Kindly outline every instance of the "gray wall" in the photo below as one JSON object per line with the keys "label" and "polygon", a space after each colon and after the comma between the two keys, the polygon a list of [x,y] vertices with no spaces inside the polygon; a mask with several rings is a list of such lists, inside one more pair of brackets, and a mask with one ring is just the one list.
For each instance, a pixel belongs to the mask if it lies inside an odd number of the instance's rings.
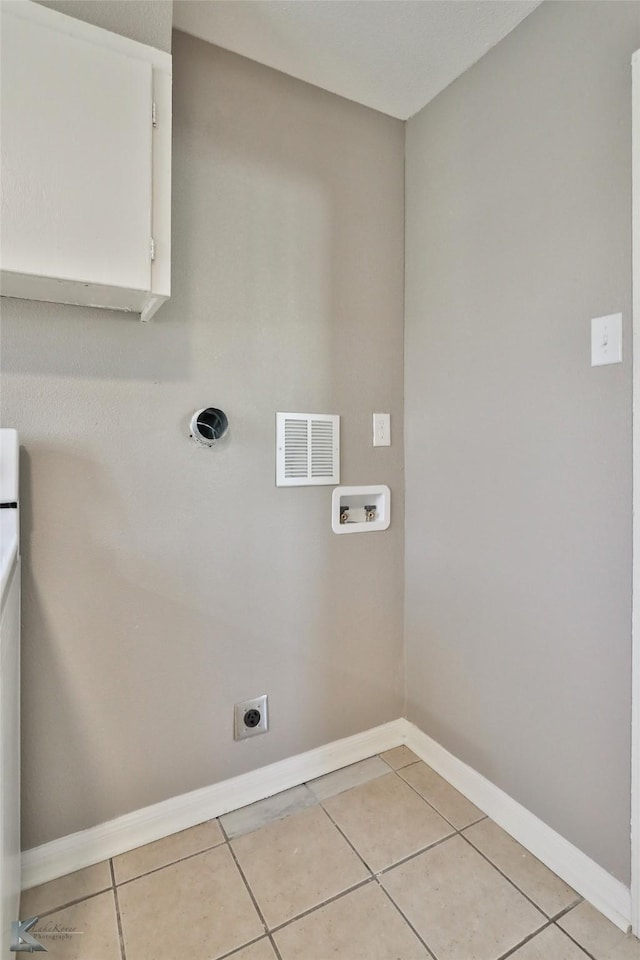
{"label": "gray wall", "polygon": [[[23,697],[24,837],[27,848],[401,716],[403,700],[403,124],[178,33],[174,37],[174,249],[172,298],[146,326],[123,314],[13,300],[2,301],[3,424],[19,428],[23,450],[22,520],[24,564]],[[330,525],[331,487],[275,489],[274,431],[276,410],[340,413],[342,420],[342,483],[388,483],[393,493],[393,525],[384,535],[336,537]],[[210,452],[187,439],[189,413],[211,403],[228,412],[232,431],[228,445]],[[237,745],[232,736],[233,702],[266,692],[270,695],[271,732]],[[371,448],[371,413],[390,410],[395,431],[391,448]]]}
{"label": "gray wall", "polygon": [[[487,776],[621,880],[629,882],[630,754],[631,425],[631,53],[640,46],[640,7],[635,3],[553,3],[544,3],[509,36],[409,122],[407,130],[406,479],[406,609],[408,717],[455,754]],[[590,368],[590,318],[619,310],[624,316],[624,364]]]}

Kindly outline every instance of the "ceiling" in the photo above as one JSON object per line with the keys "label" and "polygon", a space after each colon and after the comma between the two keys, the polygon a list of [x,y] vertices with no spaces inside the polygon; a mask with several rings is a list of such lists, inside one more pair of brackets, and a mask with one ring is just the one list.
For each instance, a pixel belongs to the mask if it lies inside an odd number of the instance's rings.
{"label": "ceiling", "polygon": [[408,119],[494,46],[538,6],[540,0],[234,0],[174,0],[174,27],[285,73],[399,119]]}

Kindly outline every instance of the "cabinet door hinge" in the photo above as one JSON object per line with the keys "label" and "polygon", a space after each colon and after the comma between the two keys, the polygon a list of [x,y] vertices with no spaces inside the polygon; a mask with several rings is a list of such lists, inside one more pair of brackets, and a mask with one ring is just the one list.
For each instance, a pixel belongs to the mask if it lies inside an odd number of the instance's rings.
{"label": "cabinet door hinge", "polygon": [[150,237],[150,257],[151,261],[155,261],[155,242],[153,237]]}
{"label": "cabinet door hinge", "polygon": [[152,103],[152,125],[155,129],[157,126],[157,117],[156,104],[154,100]]}

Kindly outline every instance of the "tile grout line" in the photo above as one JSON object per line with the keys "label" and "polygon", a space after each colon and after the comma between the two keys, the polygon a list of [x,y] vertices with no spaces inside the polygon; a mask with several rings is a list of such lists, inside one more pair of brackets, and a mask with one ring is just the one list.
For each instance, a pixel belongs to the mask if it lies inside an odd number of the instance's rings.
{"label": "tile grout line", "polygon": [[[442,818],[451,828],[453,832],[425,846],[388,866],[383,868],[379,871],[373,871],[346,834],[324,806],[324,801],[319,801],[320,805],[336,828],[372,875],[376,879],[381,875],[402,864],[412,859],[451,838],[458,832],[455,827],[444,818]],[[431,806],[426,800],[414,791],[430,808]],[[356,786],[363,786],[373,781],[366,781],[365,784],[360,784]],[[324,800],[329,800],[334,799],[334,797],[328,797]],[[406,782],[400,777],[398,778],[404,783]],[[390,770],[393,772],[397,774],[397,771]],[[337,794],[333,796],[338,796],[341,794]],[[349,791],[341,791],[343,793]],[[410,787],[412,785],[406,784]],[[374,780],[379,778],[373,778]],[[387,774],[381,775],[386,776]]]}
{"label": "tile grout line", "polygon": [[379,877],[374,878],[379,888],[402,918],[405,923],[412,931],[419,941],[425,948],[430,957],[434,960],[437,960],[436,955],[424,939],[418,932],[409,919],[380,882]]}
{"label": "tile grout line", "polygon": [[[458,828],[449,820],[432,804],[421,794],[417,790],[414,786],[403,778],[397,769],[396,772],[402,781],[412,789],[440,816],[455,830],[455,834],[461,837],[491,866],[535,908],[547,922],[518,945],[498,960],[506,960],[514,951],[547,928],[555,923],[560,918],[583,902],[583,898],[576,894],[577,900],[553,915],[548,915],[540,906],[533,901],[525,891],[520,888],[516,882],[499,868],[483,851],[476,847],[463,831],[468,829],[485,820],[490,819],[486,814],[474,821],[465,825],[464,827]],[[393,867],[386,868],[380,874],[388,872],[394,867],[398,866],[420,854],[415,854],[410,857],[393,865]],[[592,960],[595,960],[577,941],[573,941]],[[447,839],[451,839],[452,834],[432,846],[435,846]],[[413,763],[399,769],[405,769]],[[551,871],[554,877],[558,876]]]}
{"label": "tile grout line", "polygon": [[282,960],[282,957],[277,945],[271,932],[268,933],[268,938],[274,952],[278,960]]}
{"label": "tile grout line", "polygon": [[[580,898],[557,913],[550,916],[537,904],[508,876],[487,856],[473,844],[469,838],[461,830],[457,832],[460,837],[506,880],[535,908],[546,921],[543,925],[534,931],[507,952],[499,957],[498,960],[506,960],[514,954],[517,950],[549,928],[556,925],[556,921],[566,915],[584,900]],[[574,942],[591,960],[596,960],[575,939]]]}
{"label": "tile grout line", "polygon": [[566,915],[579,906],[584,902],[584,898],[580,897],[579,896],[579,900],[555,914],[551,919],[553,923],[558,923],[558,921],[566,916]]}
{"label": "tile grout line", "polygon": [[[585,953],[589,960],[597,960],[594,954],[593,954],[584,946],[576,940],[574,936],[567,931],[554,921],[554,925],[563,933],[569,938],[569,940]],[[564,914],[557,919],[561,919]]]}
{"label": "tile grout line", "polygon": [[531,933],[498,957],[497,960],[506,960],[522,947],[531,941],[546,930],[553,926],[553,921],[549,921],[540,928]]}
{"label": "tile grout line", "polygon": [[[220,818],[216,818],[224,839],[224,843],[228,849],[246,887],[253,904],[263,925],[267,937],[278,960],[282,960],[279,950],[269,930],[268,926],[251,888],[238,860],[226,830]],[[241,949],[251,944],[245,944]],[[258,942],[258,940],[250,942],[253,943]]]}
{"label": "tile grout line", "polygon": [[[561,927],[557,926],[555,920],[550,920],[547,924],[527,937],[496,960],[507,960],[515,954],[520,948],[536,938],[547,930],[554,927],[563,933],[567,934]],[[597,958],[593,955],[581,944],[568,934],[567,935],[572,942],[589,960],[597,960]],[[560,918],[570,911],[573,906],[558,915]]]}
{"label": "tile grout line", "polygon": [[[358,858],[373,879],[375,877],[375,873],[347,836],[324,806],[321,800],[319,804],[324,813]],[[329,800],[333,798],[325,798]]]}
{"label": "tile grout line", "polygon": [[[269,939],[275,953],[277,960],[283,960],[268,930],[266,922],[237,859],[228,836],[220,818],[212,818],[217,821],[223,838],[212,846],[206,847],[184,857],[179,858],[168,863],[122,882],[119,886],[127,885],[143,877],[147,877],[168,867],[193,859],[201,854],[223,846],[227,847],[239,872],[263,926],[263,933],[247,942],[236,947],[220,956],[217,960],[225,960],[232,957],[240,951],[259,942],[263,939]],[[110,861],[115,894],[117,889],[112,861]],[[123,960],[126,959],[123,949]]]}
{"label": "tile grout line", "polygon": [[[436,960],[435,955],[408,919],[403,912],[380,882],[379,876],[396,866],[407,861],[400,861],[386,868],[378,873],[373,872],[359,852],[326,809],[322,801],[320,801],[320,805],[338,831],[361,861],[365,867],[372,875],[374,881],[378,887],[388,899],[407,925],[412,931],[419,941],[426,949],[428,954]],[[450,834],[430,846],[435,846],[450,838],[455,834]],[[411,859],[431,847],[427,847],[410,856],[406,859]],[[397,770],[393,770],[388,763],[391,772],[395,773],[402,782],[406,782],[399,775]],[[453,830],[456,828],[451,825]]]}
{"label": "tile grout line", "polygon": [[[365,886],[372,882],[376,882],[384,890],[379,883],[378,876],[432,848],[446,841],[455,835],[455,829],[452,825],[453,832],[403,859],[385,868],[378,874],[374,872],[341,828],[336,822],[324,806],[324,801],[334,797],[328,797],[318,801],[317,805],[321,808],[335,828],[358,858],[369,874],[368,878],[315,905],[307,910],[270,929],[270,933],[276,932],[336,901],[360,888]],[[434,956],[417,932],[394,902],[392,902],[395,907],[430,954]],[[358,784],[355,786],[362,786],[371,781],[365,781],[365,784]],[[391,773],[397,772],[390,768]],[[347,788],[343,793],[352,788]]]}
{"label": "tile grout line", "polygon": [[[243,870],[241,866],[234,850],[228,838],[226,842],[229,851],[238,870],[246,888],[252,902],[265,931],[265,935],[269,933],[269,929],[262,911],[260,908]],[[226,838],[226,831],[222,828]]]}
{"label": "tile grout line", "polygon": [[[119,882],[115,881],[115,872],[114,875],[114,886],[124,886],[142,878],[147,877],[166,868],[193,858],[221,846],[226,842],[225,837],[217,843],[211,846],[208,846],[194,852],[170,861],[160,866],[151,869],[135,876]],[[128,852],[133,852],[147,845],[145,844],[140,847]],[[159,841],[150,841],[153,843]]]}
{"label": "tile grout line", "polygon": [[[401,776],[400,771],[418,763],[406,765],[393,771],[408,786],[456,832],[451,834],[428,847],[386,868],[375,876],[381,888],[426,948],[435,958],[436,955],[413,927],[408,919],[386,889],[380,884],[379,877],[389,872],[396,867],[400,866],[457,835],[463,838],[468,844],[536,909],[546,922],[504,954],[500,956],[497,960],[506,960],[524,945],[550,927],[555,925],[556,921],[580,904],[583,898],[578,898],[578,900],[552,916],[548,916],[528,895],[487,856],[473,844],[463,831],[489,818],[486,814],[460,828],[456,826],[410,783]],[[577,941],[573,941],[591,960],[595,960]]]}
{"label": "tile grout line", "polygon": [[109,858],[109,866],[114,897],[117,924],[120,946],[121,960],[126,960],[126,951],[125,947],[122,920],[120,912],[119,901],[117,887],[115,881],[115,874],[113,862],[113,858]]}
{"label": "tile grout line", "polygon": [[[554,926],[557,920],[561,918],[577,906],[581,901],[572,904],[550,918],[505,875],[486,857],[479,851],[477,851],[487,862],[491,866],[519,892],[538,912],[545,922],[504,954],[499,956],[496,960],[505,960],[528,941],[533,939],[549,927]],[[437,956],[429,945],[418,933],[389,892],[380,882],[380,877],[416,858],[422,854],[431,850],[458,835],[463,836],[459,830],[455,834],[451,834],[428,847],[382,870],[375,878],[391,901],[427,948],[437,960]],[[597,960],[578,943],[574,941],[586,954],[592,960]],[[473,850],[477,849],[464,837]]]}
{"label": "tile grout line", "polygon": [[[401,780],[421,798],[427,805],[453,828],[457,833],[486,819],[489,819],[487,814],[481,811],[481,816],[476,820],[472,821],[461,828],[457,828],[443,813],[434,806],[434,804],[421,794],[414,785],[410,783],[401,776],[399,771],[395,771]],[[466,800],[471,803],[466,796],[455,789],[448,781],[444,781],[449,786],[458,793]],[[407,769],[406,766],[400,769]],[[418,762],[424,763],[422,760]],[[411,764],[407,766],[414,765],[415,764]],[[424,765],[428,767],[425,763]]]}
{"label": "tile grout line", "polygon": [[[38,913],[37,914],[38,919],[44,918],[68,908],[72,906],[75,906],[88,900],[93,899],[98,896],[113,889],[112,884],[95,892],[75,899]],[[55,878],[59,880],[63,878]]]}
{"label": "tile grout line", "polygon": [[[480,849],[474,845],[472,841],[468,838],[464,832],[477,824],[490,819],[488,815],[484,813],[481,817],[459,828],[457,827],[439,810],[410,783],[401,776],[399,770],[402,769],[407,769],[408,766],[417,765],[418,763],[408,764],[398,770],[394,771],[399,775],[401,780],[417,793],[425,802],[455,830],[456,834],[460,836],[478,853],[485,859],[490,866],[491,866],[519,892],[525,899],[531,903],[538,911],[549,923],[540,929],[544,929],[549,925],[554,923],[580,904],[585,899],[576,893],[576,900],[556,913],[549,915],[537,904],[529,896],[525,891],[521,889],[515,881],[505,873],[502,870],[497,864],[493,861]],[[399,865],[409,859],[411,859],[418,854],[399,862],[393,866]],[[550,871],[555,878],[562,880],[552,871]],[[459,794],[467,800],[469,799],[463,794]],[[385,873],[392,868],[390,867],[384,870]],[[449,837],[443,839],[450,839],[450,835]],[[423,763],[425,761],[417,761]],[[517,842],[514,838],[510,838]],[[457,788],[451,787],[455,790]],[[437,843],[443,842],[442,840]],[[585,950],[582,946],[581,949]],[[424,765],[428,766],[430,765],[426,764]],[[447,785],[451,786],[453,785],[449,784]]]}
{"label": "tile grout line", "polygon": [[331,904],[356,891],[375,882],[375,877],[372,875],[343,890],[327,899],[288,919],[270,929],[269,934],[278,933],[283,929]]}
{"label": "tile grout line", "polygon": [[388,761],[383,758],[381,754],[373,755],[378,756],[383,762],[387,764],[392,771],[396,773],[401,769],[405,769],[409,766],[414,765],[419,762],[423,762],[416,756],[416,760],[412,760],[407,763],[400,766],[401,767],[394,768]]}
{"label": "tile grout line", "polygon": [[457,833],[451,833],[439,839],[395,862],[383,868],[375,874],[376,879],[381,876],[385,875],[398,867],[402,866],[423,854],[445,843],[455,837]]}
{"label": "tile grout line", "polygon": [[241,952],[247,948],[255,945],[265,939],[269,939],[268,934],[262,934],[258,937],[253,939],[238,947],[233,947],[231,951],[230,951],[211,959],[214,960],[231,960]]}
{"label": "tile grout line", "polygon": [[[478,849],[464,833],[460,832],[459,836],[477,853],[505,879],[517,891],[550,923],[554,922],[555,918],[562,915],[563,911],[553,915],[549,915],[524,891],[517,885],[515,881],[502,871],[482,850]],[[578,905],[579,899],[566,908],[567,911]],[[554,873],[553,877],[558,877]]]}

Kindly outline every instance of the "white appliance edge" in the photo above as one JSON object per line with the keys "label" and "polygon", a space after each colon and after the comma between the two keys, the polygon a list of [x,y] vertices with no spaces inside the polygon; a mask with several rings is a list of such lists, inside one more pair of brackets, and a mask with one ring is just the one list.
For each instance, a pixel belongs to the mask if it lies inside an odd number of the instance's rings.
{"label": "white appliance edge", "polygon": [[0,434],[0,573],[0,945],[3,955],[8,954],[11,935],[11,924],[18,919],[21,872],[20,825],[20,595],[21,587],[19,545],[18,487],[18,469],[19,455],[18,436],[15,430],[1,429]]}

